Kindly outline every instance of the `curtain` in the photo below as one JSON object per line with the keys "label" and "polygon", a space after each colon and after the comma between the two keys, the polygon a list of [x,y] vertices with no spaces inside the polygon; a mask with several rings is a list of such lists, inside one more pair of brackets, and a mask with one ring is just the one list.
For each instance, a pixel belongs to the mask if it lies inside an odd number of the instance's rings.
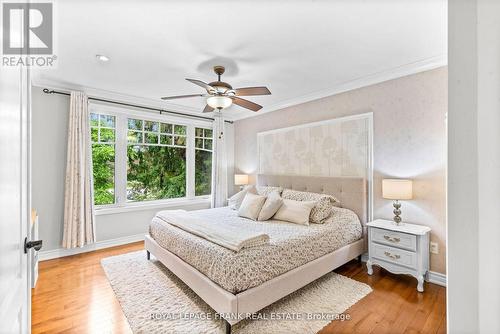
{"label": "curtain", "polygon": [[211,202],[212,208],[224,206],[226,205],[227,197],[227,166],[226,149],[225,128],[225,124],[221,111],[213,113],[215,119],[213,128],[214,132],[214,141],[212,177],[212,193]]}
{"label": "curtain", "polygon": [[65,188],[63,247],[70,248],[81,247],[95,242],[95,231],[93,209],[92,170],[92,165],[88,108],[88,102],[86,94],[82,92],[71,92],[68,128],[68,138],[66,167]]}

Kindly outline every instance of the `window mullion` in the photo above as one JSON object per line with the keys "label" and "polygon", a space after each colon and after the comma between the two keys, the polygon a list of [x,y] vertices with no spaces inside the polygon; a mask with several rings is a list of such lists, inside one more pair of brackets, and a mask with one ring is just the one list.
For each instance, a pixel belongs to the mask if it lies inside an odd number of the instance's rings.
{"label": "window mullion", "polygon": [[193,125],[188,125],[187,128],[186,148],[187,152],[186,157],[186,194],[187,198],[195,198],[195,129]]}
{"label": "window mullion", "polygon": [[116,139],[115,174],[115,180],[116,202],[119,206],[125,204],[127,200],[126,196],[127,174],[127,117],[124,115],[118,115],[116,123]]}

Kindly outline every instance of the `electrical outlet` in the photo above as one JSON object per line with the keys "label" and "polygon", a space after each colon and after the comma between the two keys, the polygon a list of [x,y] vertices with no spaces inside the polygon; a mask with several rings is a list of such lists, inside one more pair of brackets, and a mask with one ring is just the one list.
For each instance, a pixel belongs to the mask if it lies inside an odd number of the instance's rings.
{"label": "electrical outlet", "polygon": [[430,253],[437,254],[439,253],[439,248],[437,243],[435,242],[430,242]]}

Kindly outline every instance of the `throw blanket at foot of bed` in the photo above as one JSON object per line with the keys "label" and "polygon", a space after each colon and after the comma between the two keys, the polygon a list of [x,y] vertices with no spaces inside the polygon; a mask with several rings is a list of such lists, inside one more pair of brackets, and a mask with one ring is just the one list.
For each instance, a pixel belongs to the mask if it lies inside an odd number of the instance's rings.
{"label": "throw blanket at foot of bed", "polygon": [[228,225],[223,222],[216,224],[212,222],[205,222],[201,217],[195,216],[184,210],[165,210],[157,213],[156,216],[168,224],[175,226],[185,231],[203,238],[216,244],[237,252],[244,248],[259,246],[269,243],[269,237],[267,234],[248,231],[241,229],[237,229],[233,226]]}

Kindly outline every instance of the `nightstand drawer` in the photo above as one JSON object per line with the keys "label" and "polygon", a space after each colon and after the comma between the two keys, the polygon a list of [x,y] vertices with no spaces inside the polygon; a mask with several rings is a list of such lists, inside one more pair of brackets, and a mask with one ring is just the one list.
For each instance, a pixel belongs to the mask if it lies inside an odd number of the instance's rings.
{"label": "nightstand drawer", "polygon": [[393,231],[383,229],[375,228],[370,228],[371,237],[372,241],[383,244],[405,249],[412,251],[416,251],[416,236],[414,235]]}
{"label": "nightstand drawer", "polygon": [[413,252],[408,251],[392,247],[373,243],[371,247],[372,256],[381,260],[405,266],[411,268],[417,268],[417,254]]}

